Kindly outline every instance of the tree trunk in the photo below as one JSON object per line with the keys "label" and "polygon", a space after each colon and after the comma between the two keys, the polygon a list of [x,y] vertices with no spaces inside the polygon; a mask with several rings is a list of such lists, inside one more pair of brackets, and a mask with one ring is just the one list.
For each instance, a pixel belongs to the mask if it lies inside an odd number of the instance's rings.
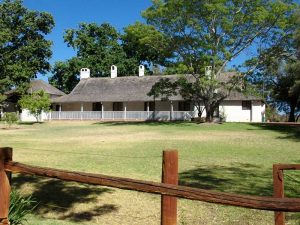
{"label": "tree trunk", "polygon": [[198,118],[201,118],[202,117],[202,113],[199,109],[198,111]]}
{"label": "tree trunk", "polygon": [[206,115],[206,122],[213,122],[213,115],[214,109],[210,104],[206,104],[208,105],[205,105]]}
{"label": "tree trunk", "polygon": [[295,111],[296,105],[292,103],[290,105],[290,110],[288,122],[295,122]]}

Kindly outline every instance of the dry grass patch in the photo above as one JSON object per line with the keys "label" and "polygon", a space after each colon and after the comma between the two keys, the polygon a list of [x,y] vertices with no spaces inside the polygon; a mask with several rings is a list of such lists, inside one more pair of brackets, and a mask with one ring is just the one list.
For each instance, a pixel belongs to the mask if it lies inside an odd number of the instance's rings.
{"label": "dry grass patch", "polygon": [[[299,148],[299,139],[297,135],[298,130],[275,129],[249,124],[200,125],[189,123],[97,123],[90,121],[74,122],[70,121],[28,125],[18,125],[19,129],[9,130],[0,130],[0,145],[14,147],[14,160],[24,163],[35,165],[140,179],[154,181],[161,181],[161,155],[163,149],[179,149],[180,182],[185,185],[219,191],[256,195],[272,195],[272,164],[280,162],[287,163],[300,163]],[[40,203],[39,209],[29,219],[29,224],[62,225],[89,224],[106,224],[110,225],[123,224],[159,224],[160,216],[160,197],[153,195],[109,188],[70,183],[49,179],[27,176],[14,176],[13,185],[25,194],[32,194]],[[223,224],[237,224],[241,225],[252,224],[273,224],[273,213],[203,203],[180,199],[178,212],[179,224],[206,224],[210,225]],[[300,192],[297,184],[287,180],[286,193],[290,196],[297,196]],[[300,217],[296,214],[290,214],[288,224],[297,224]]]}

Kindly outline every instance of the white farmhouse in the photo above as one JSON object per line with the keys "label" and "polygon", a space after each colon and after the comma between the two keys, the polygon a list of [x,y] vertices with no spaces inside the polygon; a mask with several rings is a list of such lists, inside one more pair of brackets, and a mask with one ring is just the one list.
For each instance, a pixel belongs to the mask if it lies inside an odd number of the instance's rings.
{"label": "white farmhouse", "polygon": [[[8,112],[16,112],[20,113],[20,120],[24,122],[29,122],[36,121],[36,119],[33,115],[32,116],[28,110],[24,109],[21,111],[18,106],[17,102],[21,97],[19,93],[14,90],[13,90],[6,93],[7,97],[7,99],[5,103],[5,107],[3,109],[3,113]],[[49,95],[50,99],[54,99],[61,96],[65,95],[66,94],[51,85],[42,80],[34,80],[30,82],[29,87],[27,91],[28,95],[36,91],[42,90]],[[44,112],[40,115],[39,121],[43,121],[48,119],[49,114]]]}
{"label": "white farmhouse", "polygon": [[[70,94],[53,99],[53,103],[56,110],[51,112],[50,119],[54,120],[59,119],[84,120],[84,119],[119,120],[189,120],[194,117],[197,117],[197,111],[190,103],[185,101],[180,95],[172,96],[169,101],[163,101],[156,99],[147,95],[153,85],[162,78],[169,78],[172,82],[179,78],[176,75],[144,76],[144,66],[139,66],[139,76],[134,76],[118,77],[117,72],[117,67],[113,65],[111,68],[111,77],[95,78],[90,78],[90,70],[86,68],[81,69],[80,78],[79,82]],[[245,96],[241,93],[236,92],[232,92],[232,94],[219,105],[219,109],[215,114],[216,118],[223,114],[228,122],[263,122],[265,113],[265,104],[261,99],[251,96]],[[231,76],[235,73],[225,73],[221,76]],[[193,75],[184,75],[189,79],[193,79]]]}

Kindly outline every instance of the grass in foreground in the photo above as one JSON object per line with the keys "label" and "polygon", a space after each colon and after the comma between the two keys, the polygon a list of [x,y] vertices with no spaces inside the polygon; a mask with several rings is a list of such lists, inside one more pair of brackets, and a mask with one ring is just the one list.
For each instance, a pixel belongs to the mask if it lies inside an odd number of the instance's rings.
{"label": "grass in foreground", "polygon": [[[53,122],[41,124],[23,124],[9,130],[0,128],[0,146],[10,146],[14,148],[14,160],[33,165],[118,176],[155,181],[160,181],[161,171],[162,149],[179,149],[180,184],[213,190],[235,193],[257,195],[272,195],[272,163],[300,163],[299,149],[300,145],[299,128],[295,128],[232,123],[222,124],[164,123],[106,123],[84,122]],[[58,180],[20,175],[14,177],[13,185],[25,194],[32,194],[40,203],[35,213],[29,219],[29,224],[160,224],[160,197],[152,195],[103,187],[90,186],[81,184],[63,182]],[[273,213],[183,200],[179,200],[179,224],[273,224]],[[300,171],[288,173],[285,177],[286,195],[291,196],[299,196],[299,178]],[[300,220],[299,214],[288,214],[288,224],[298,224]]]}

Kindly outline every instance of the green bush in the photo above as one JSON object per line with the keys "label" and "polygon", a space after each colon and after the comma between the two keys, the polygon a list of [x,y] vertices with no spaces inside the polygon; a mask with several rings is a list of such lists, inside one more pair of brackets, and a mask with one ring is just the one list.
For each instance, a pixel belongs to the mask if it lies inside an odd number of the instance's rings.
{"label": "green bush", "polygon": [[6,112],[5,114],[4,112],[3,121],[5,121],[9,128],[10,128],[12,124],[14,124],[18,121],[18,117],[16,113],[14,112]]}
{"label": "green bush", "polygon": [[20,225],[24,224],[25,221],[26,223],[26,216],[31,213],[32,213],[36,206],[37,206],[37,202],[33,200],[31,196],[25,197],[21,196],[20,193],[15,190],[12,190],[10,195],[10,199],[9,216],[10,225]]}

